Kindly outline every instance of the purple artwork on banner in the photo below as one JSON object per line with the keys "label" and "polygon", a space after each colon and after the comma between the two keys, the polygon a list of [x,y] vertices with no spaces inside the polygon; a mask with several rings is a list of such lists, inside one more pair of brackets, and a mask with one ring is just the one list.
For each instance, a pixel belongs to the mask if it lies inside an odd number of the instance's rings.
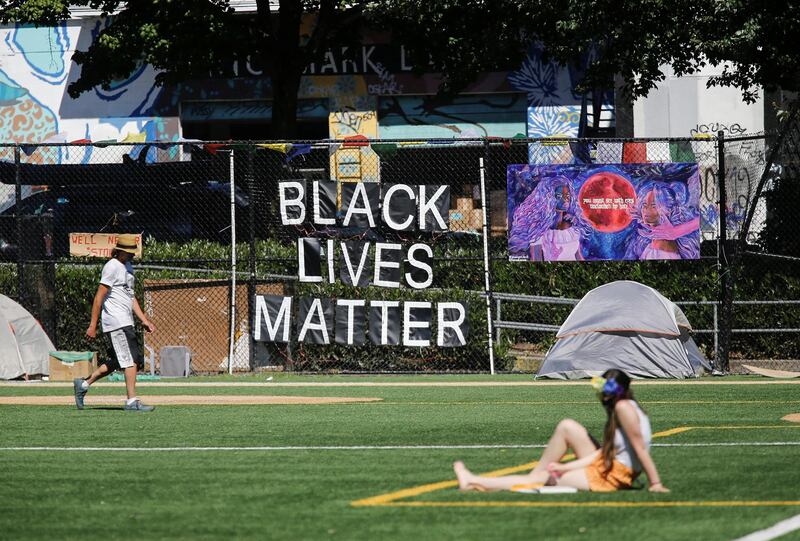
{"label": "purple artwork on banner", "polygon": [[698,165],[691,163],[667,163],[660,164],[509,165],[507,172],[509,235],[508,243],[510,259],[544,261],[605,260],[659,260],[699,258],[700,225],[699,206],[700,181]]}

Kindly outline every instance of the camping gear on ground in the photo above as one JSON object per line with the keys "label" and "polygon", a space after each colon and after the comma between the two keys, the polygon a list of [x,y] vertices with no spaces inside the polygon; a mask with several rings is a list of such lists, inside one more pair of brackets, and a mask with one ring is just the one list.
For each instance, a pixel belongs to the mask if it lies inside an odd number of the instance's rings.
{"label": "camping gear on ground", "polygon": [[51,341],[37,320],[22,306],[5,295],[0,295],[0,379],[13,379],[24,375],[49,374],[49,355],[55,348]]}
{"label": "camping gear on ground", "polygon": [[697,377],[703,370],[711,371],[710,364],[691,338],[691,326],[680,308],[653,288],[633,281],[617,281],[592,289],[581,299],[559,329],[556,342],[549,350],[536,378],[577,379],[599,375],[611,367],[622,370],[634,378],[678,378]]}
{"label": "camping gear on ground", "polygon": [[97,353],[90,351],[85,352],[65,351],[51,351],[49,357],[49,381],[72,381],[76,378],[88,378],[98,366]]}

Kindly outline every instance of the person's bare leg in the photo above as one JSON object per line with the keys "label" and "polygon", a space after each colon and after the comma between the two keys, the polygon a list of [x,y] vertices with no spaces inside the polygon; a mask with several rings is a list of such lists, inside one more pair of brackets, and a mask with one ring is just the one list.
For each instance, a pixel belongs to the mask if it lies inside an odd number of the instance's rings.
{"label": "person's bare leg", "polygon": [[511,475],[499,477],[487,477],[475,475],[469,470],[466,467],[462,461],[456,461],[453,465],[459,485],[459,490],[484,490],[488,491],[503,490],[508,490],[516,485],[533,483],[538,482],[532,479],[532,473],[520,475]]}
{"label": "person's bare leg", "polygon": [[564,472],[558,479],[556,484],[559,486],[567,486],[576,488],[582,490],[589,491],[590,489],[588,477],[586,475],[585,469],[580,469]]}
{"label": "person's bare leg", "polygon": [[90,385],[108,375],[111,372],[106,364],[101,364],[90,376],[90,377],[85,380]]}
{"label": "person's bare leg", "polygon": [[532,473],[545,472],[544,481],[548,476],[546,471],[547,465],[553,462],[559,462],[566,455],[568,450],[571,448],[578,459],[582,458],[594,452],[596,448],[587,431],[580,423],[571,419],[564,419],[557,426],[552,436],[537,465],[534,469]]}
{"label": "person's bare leg", "polygon": [[127,397],[129,400],[136,397],[136,382],[137,368],[135,364],[132,366],[124,369],[124,374],[126,386],[127,393]]}
{"label": "person's bare leg", "polygon": [[469,471],[461,461],[455,462],[453,466],[461,490],[506,490],[520,484],[526,484],[545,483],[550,475],[546,470],[548,463],[560,461],[566,453],[568,449],[572,449],[579,459],[595,451],[595,447],[585,428],[579,423],[570,419],[565,419],[559,423],[549,441],[536,467],[529,474],[497,477],[490,477],[478,476]]}

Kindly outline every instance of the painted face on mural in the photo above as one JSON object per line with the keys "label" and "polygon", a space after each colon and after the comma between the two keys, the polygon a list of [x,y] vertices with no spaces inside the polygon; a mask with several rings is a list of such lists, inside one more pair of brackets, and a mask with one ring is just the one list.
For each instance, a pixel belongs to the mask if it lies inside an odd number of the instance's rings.
{"label": "painted face on mural", "polygon": [[556,201],[556,210],[564,212],[568,211],[571,203],[571,195],[569,189],[565,184],[561,186],[556,188],[554,192],[554,196]]}
{"label": "painted face on mural", "polygon": [[660,217],[655,200],[655,191],[650,191],[646,196],[641,208],[642,208],[642,214],[645,224],[652,226],[657,226],[660,222]]}

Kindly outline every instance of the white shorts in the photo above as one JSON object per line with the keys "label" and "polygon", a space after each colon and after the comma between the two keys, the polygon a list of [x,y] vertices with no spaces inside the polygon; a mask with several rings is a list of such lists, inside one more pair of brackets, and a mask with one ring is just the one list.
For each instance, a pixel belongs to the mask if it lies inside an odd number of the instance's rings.
{"label": "white shorts", "polygon": [[133,326],[127,326],[106,333],[110,342],[114,357],[111,361],[106,363],[112,371],[118,369],[123,370],[138,365],[142,368],[143,362],[143,357],[140,351]]}

